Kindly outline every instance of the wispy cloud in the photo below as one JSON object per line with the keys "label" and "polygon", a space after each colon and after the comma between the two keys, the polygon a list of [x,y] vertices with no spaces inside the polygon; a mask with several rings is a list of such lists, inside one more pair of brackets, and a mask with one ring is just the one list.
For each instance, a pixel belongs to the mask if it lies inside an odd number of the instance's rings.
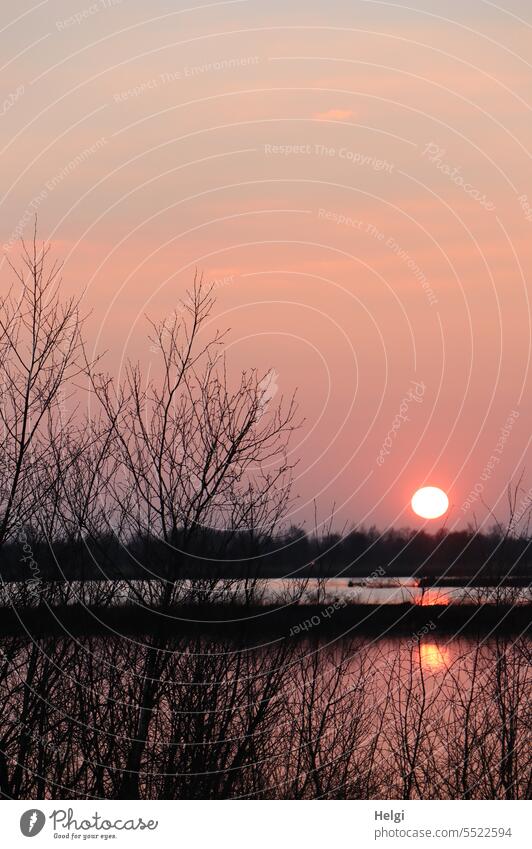
{"label": "wispy cloud", "polygon": [[344,109],[333,109],[328,110],[324,112],[318,112],[313,114],[313,118],[319,120],[334,120],[338,121],[345,120],[349,118],[354,116],[354,112],[352,110]]}

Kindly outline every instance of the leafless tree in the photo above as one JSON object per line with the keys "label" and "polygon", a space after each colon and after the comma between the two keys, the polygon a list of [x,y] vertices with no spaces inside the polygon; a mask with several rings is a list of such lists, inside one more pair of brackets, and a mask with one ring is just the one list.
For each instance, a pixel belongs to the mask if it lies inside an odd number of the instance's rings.
{"label": "leafless tree", "polygon": [[63,410],[73,390],[72,385],[81,374],[84,366],[79,300],[75,298],[63,300],[60,292],[61,264],[49,261],[50,246],[38,244],[36,229],[31,245],[22,244],[22,264],[20,268],[10,265],[16,281],[8,293],[0,299],[0,442],[2,457],[0,468],[0,490],[2,501],[0,515],[0,546],[14,537],[17,528],[35,519],[42,491],[41,470],[48,463],[53,442],[61,438],[62,429],[69,426],[72,414],[66,415]]}
{"label": "leafless tree", "polygon": [[[113,433],[118,468],[108,484],[125,533],[159,539],[166,547],[170,577],[177,574],[193,540],[207,528],[223,529],[223,543],[227,546],[233,536],[241,530],[256,535],[270,532],[280,521],[289,502],[293,467],[288,458],[288,441],[295,426],[295,404],[293,398],[264,410],[262,376],[253,370],[242,373],[234,383],[229,379],[222,350],[224,335],[218,332],[206,337],[205,326],[213,307],[212,288],[196,277],[192,290],[171,319],[152,325],[152,341],[161,354],[161,373],[157,378],[145,378],[139,364],[128,363],[123,383],[118,385],[107,375],[93,375],[93,388]],[[169,580],[163,600],[166,605],[173,599],[172,586]]]}

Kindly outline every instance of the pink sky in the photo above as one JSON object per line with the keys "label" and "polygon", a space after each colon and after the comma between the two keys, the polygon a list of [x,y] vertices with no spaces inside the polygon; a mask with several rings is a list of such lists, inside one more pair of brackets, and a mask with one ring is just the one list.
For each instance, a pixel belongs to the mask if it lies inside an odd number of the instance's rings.
{"label": "pink sky", "polygon": [[[85,291],[91,335],[113,369],[128,355],[156,368],[146,337],[145,313],[159,319],[172,312],[197,268],[218,282],[215,324],[231,328],[228,360],[236,368],[276,368],[280,393],[297,389],[304,423],[292,446],[300,461],[295,489],[300,497],[293,521],[311,518],[316,497],[322,519],[337,504],[337,521],[418,526],[407,505],[414,488],[425,483],[443,486],[450,494],[449,526],[490,519],[479,499],[462,509],[472,489],[483,485],[482,498],[504,518],[506,485],[526,467],[525,490],[532,486],[530,463],[530,313],[528,296],[532,238],[531,83],[529,9],[517,0],[500,11],[485,3],[448,4],[442,21],[442,5],[426,0],[407,10],[384,3],[192,3],[181,13],[171,3],[105,2],[72,4],[61,0],[32,6],[26,2],[1,12],[3,102],[0,119],[0,146],[3,167],[1,237],[5,253],[16,255],[16,235],[30,232],[32,213],[38,209],[40,230],[65,260],[65,290]],[[2,286],[8,285],[7,265],[2,259]]]}

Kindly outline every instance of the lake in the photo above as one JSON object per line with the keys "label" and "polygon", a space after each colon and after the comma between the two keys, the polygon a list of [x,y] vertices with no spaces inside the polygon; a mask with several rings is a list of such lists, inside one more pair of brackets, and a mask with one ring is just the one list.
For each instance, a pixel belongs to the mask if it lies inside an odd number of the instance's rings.
{"label": "lake", "polygon": [[[528,586],[455,586],[449,585],[427,586],[415,577],[381,578],[352,578],[338,577],[323,579],[314,578],[252,579],[246,581],[238,579],[203,580],[180,580],[173,582],[174,595],[181,603],[187,600],[218,603],[251,601],[264,604],[331,604],[338,600],[347,604],[385,605],[410,603],[420,605],[471,604],[489,603],[508,604],[527,604],[532,602],[532,588]],[[166,581],[133,580],[72,581],[43,584],[47,601],[51,604],[119,604],[144,602],[149,603],[157,597]],[[0,585],[0,606],[15,606],[36,605],[45,593],[33,591],[31,584],[23,582],[11,582]]]}
{"label": "lake", "polygon": [[209,636],[157,637],[156,618],[152,635],[123,637],[115,635],[30,639],[24,636],[1,639],[0,680],[3,708],[0,723],[0,784],[4,793],[14,798],[480,798],[525,798],[531,794],[531,643],[524,636],[441,639],[429,631],[398,637],[263,640],[260,644]]}

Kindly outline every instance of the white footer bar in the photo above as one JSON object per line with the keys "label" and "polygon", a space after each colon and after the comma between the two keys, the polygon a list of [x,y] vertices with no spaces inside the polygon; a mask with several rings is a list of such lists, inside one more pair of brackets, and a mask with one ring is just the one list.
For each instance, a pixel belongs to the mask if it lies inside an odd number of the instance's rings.
{"label": "white footer bar", "polygon": [[35,847],[85,845],[176,847],[211,849],[220,846],[236,849],[287,849],[292,846],[364,849],[368,847],[464,847],[523,849],[532,846],[531,803],[507,801],[340,801],[336,802],[310,801],[84,801],[5,801],[2,806],[2,845],[9,847],[22,845]]}

